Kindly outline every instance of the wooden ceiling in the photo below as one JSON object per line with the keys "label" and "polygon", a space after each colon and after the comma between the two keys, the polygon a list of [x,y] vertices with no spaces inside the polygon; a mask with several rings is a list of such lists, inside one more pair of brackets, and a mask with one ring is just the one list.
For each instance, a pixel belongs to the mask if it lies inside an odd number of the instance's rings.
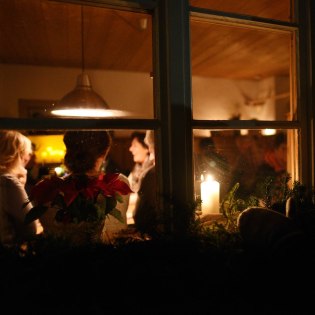
{"label": "wooden ceiling", "polygon": [[[59,67],[81,67],[82,63],[81,12],[80,6],[47,0],[0,0],[0,63],[32,65]],[[250,79],[289,74],[291,38],[290,32],[273,32],[265,30],[251,29],[206,22],[193,18],[191,25],[192,68],[193,75],[227,78],[244,79]],[[83,9],[84,25],[84,50],[83,59],[85,68],[144,72],[152,72],[152,28],[151,17],[143,13],[133,13],[88,6]],[[191,0],[190,5],[245,14],[254,14],[260,17],[267,17],[286,21],[290,20],[290,14],[289,0],[273,0],[237,1],[233,0],[219,1],[213,0],[209,1]]]}

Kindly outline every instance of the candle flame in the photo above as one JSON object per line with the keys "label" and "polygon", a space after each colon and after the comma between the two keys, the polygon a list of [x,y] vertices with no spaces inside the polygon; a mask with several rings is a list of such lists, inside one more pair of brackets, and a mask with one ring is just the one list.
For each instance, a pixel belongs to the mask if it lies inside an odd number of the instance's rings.
{"label": "candle flame", "polygon": [[205,181],[209,182],[214,181],[214,177],[210,174],[207,174],[205,177],[202,173],[201,177],[201,181],[204,182]]}
{"label": "candle flame", "polygon": [[213,181],[213,176],[208,174],[207,177],[207,181],[210,182],[208,181]]}

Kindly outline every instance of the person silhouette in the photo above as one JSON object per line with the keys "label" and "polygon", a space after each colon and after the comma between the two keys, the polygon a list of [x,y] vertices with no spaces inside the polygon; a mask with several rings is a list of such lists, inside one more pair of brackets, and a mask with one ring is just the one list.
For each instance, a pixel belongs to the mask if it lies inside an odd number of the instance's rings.
{"label": "person silhouette", "polygon": [[147,169],[153,165],[153,161],[149,158],[150,154],[148,145],[144,141],[146,133],[144,132],[135,131],[131,135],[131,144],[129,150],[133,156],[134,165],[128,177],[129,182],[133,193],[130,194],[129,204],[127,212],[127,216],[128,224],[130,225],[134,223],[134,219],[133,218],[136,205],[138,198],[138,192],[140,187],[140,183],[142,175]]}
{"label": "person silhouette", "polygon": [[8,247],[20,246],[23,242],[31,240],[37,235],[43,233],[43,228],[38,219],[27,225],[23,223],[26,215],[32,208],[31,202],[24,206],[28,200],[28,196],[24,187],[27,179],[27,171],[24,167],[31,152],[31,141],[25,136],[19,132],[11,130],[2,130],[0,133],[0,241],[3,246]]}
{"label": "person silhouette", "polygon": [[142,235],[154,238],[154,237],[158,237],[161,231],[161,215],[159,212],[157,196],[157,188],[155,168],[155,156],[154,133],[152,130],[147,130],[146,135],[144,141],[148,146],[150,154],[149,158],[153,164],[149,167],[142,173],[140,181],[140,185],[138,193],[138,200],[135,209],[134,219],[136,230],[140,232]]}

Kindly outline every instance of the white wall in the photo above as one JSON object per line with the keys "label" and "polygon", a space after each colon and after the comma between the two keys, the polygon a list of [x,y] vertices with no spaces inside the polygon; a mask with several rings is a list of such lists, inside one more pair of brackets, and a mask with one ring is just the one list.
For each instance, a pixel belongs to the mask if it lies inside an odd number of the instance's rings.
{"label": "white wall", "polygon": [[[275,119],[274,100],[268,99],[265,105],[254,107],[246,105],[243,93],[253,99],[265,97],[270,88],[274,93],[274,78],[259,81],[251,80],[240,80],[236,81],[224,79],[193,77],[192,81],[193,97],[193,114],[195,119],[229,119],[234,115],[241,114],[241,119],[250,119],[271,120]],[[18,117],[18,99],[42,100],[58,100],[75,87],[77,75],[80,73],[80,69],[7,65],[0,65],[0,117]],[[90,77],[93,89],[104,98],[112,109],[126,110],[134,113],[138,118],[153,118],[153,82],[148,73],[138,73],[91,70],[86,70]]]}
{"label": "white wall", "polygon": [[271,97],[267,99],[263,106],[248,106],[245,102],[245,96],[253,100],[262,99],[267,98],[269,92],[273,93],[274,89],[274,79],[271,78],[259,81],[253,80],[234,80],[193,77],[192,81],[193,97],[193,115],[195,119],[203,119],[222,120],[231,119],[231,117],[240,115],[241,119],[275,120],[274,101]]}
{"label": "white wall", "polygon": [[[1,117],[17,117],[18,113],[18,99],[53,100],[58,100],[75,87],[77,76],[80,72],[80,69],[71,69],[44,67],[0,65],[0,91],[2,91],[0,98],[0,113]],[[153,81],[148,74],[124,72],[96,71],[87,71],[90,77],[92,88],[105,99],[109,106],[114,109],[126,109],[135,113],[140,117],[148,118],[153,117]],[[2,75],[5,79],[1,80]]]}

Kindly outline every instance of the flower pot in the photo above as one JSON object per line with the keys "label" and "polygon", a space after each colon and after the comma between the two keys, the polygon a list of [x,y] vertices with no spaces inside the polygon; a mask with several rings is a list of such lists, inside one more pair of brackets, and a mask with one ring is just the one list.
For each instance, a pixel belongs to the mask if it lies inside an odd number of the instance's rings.
{"label": "flower pot", "polygon": [[80,246],[89,244],[94,243],[103,242],[103,243],[107,241],[107,237],[104,226],[104,220],[93,222],[87,222],[83,221],[79,223],[67,223],[57,222],[55,219],[55,213],[54,209],[49,209],[40,219],[41,222],[44,228],[44,235],[51,238],[58,239],[66,241],[75,246]]}

